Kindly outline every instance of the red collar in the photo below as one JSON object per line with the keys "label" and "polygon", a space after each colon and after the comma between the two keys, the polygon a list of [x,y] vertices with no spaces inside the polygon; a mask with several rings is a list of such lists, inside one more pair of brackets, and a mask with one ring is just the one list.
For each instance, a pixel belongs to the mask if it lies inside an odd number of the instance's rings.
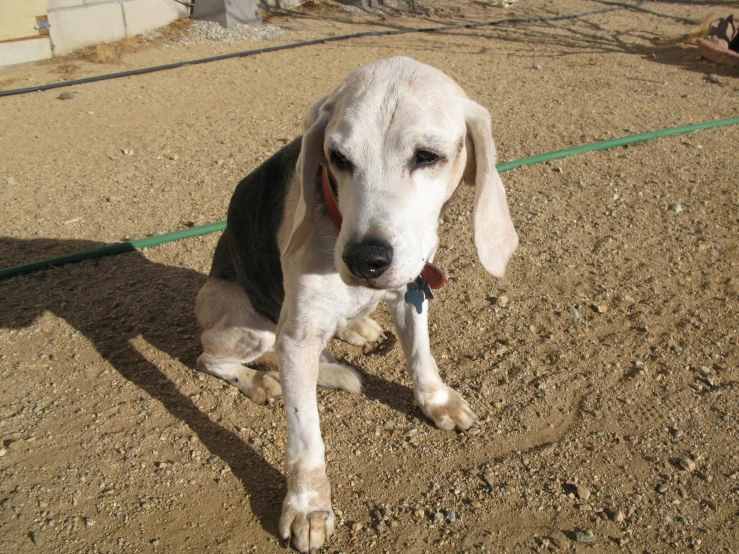
{"label": "red collar", "polygon": [[[327,168],[322,165],[322,190],[325,204],[332,220],[338,229],[341,229],[342,223],[342,217],[338,205],[338,201],[330,184]],[[441,288],[446,282],[446,278],[444,274],[438,267],[427,261],[420,275],[428,282],[430,288],[435,289]]]}

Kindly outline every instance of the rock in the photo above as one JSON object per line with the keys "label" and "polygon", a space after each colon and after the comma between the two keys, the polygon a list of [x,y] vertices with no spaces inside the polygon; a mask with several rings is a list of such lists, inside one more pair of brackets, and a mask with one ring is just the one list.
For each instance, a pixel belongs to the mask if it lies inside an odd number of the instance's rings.
{"label": "rock", "polygon": [[31,540],[34,544],[35,546],[39,547],[43,546],[44,542],[41,537],[39,533],[34,531],[30,531],[28,535]]}
{"label": "rock", "polygon": [[664,493],[669,489],[669,485],[666,483],[662,483],[658,485],[656,490],[660,493]]}
{"label": "rock", "polygon": [[695,470],[697,464],[692,459],[688,458],[678,458],[677,464],[682,470],[691,472]]}
{"label": "rock", "polygon": [[620,509],[612,514],[612,520],[617,523],[623,523],[625,520],[625,515]]}
{"label": "rock", "polygon": [[581,316],[578,310],[574,307],[570,307],[568,310],[571,316],[576,320],[580,320]]}
{"label": "rock", "polygon": [[74,98],[74,93],[69,91],[65,91],[60,94],[57,98],[61,100],[69,100]]}
{"label": "rock", "polygon": [[152,539],[148,542],[153,546],[158,546],[160,543],[160,539],[156,538]]}
{"label": "rock", "polygon": [[351,527],[352,531],[355,532],[359,532],[364,526],[362,522],[354,522]]}
{"label": "rock", "polygon": [[533,65],[533,69],[537,70],[541,70],[544,68],[538,63],[534,63]]}
{"label": "rock", "polygon": [[444,520],[444,516],[441,512],[437,512],[433,514],[432,520],[434,524],[439,524],[443,522]]}
{"label": "rock", "polygon": [[504,295],[500,295],[496,300],[496,305],[500,306],[501,307],[505,307],[508,305],[509,301],[508,297]]}
{"label": "rock", "polygon": [[457,518],[456,514],[454,510],[449,510],[446,515],[446,519],[449,523],[453,523],[456,522]]}
{"label": "rock", "polygon": [[714,74],[708,74],[707,79],[710,82],[716,84],[721,84],[722,82],[721,78],[718,75]]}
{"label": "rock", "polygon": [[425,516],[425,510],[422,508],[417,508],[413,513],[415,517],[422,518]]}
{"label": "rock", "polygon": [[16,184],[16,180],[12,177],[6,177],[5,180],[6,184],[12,186]]}
{"label": "rock", "polygon": [[591,309],[597,313],[602,314],[607,312],[607,308],[605,305],[591,304]]}
{"label": "rock", "polygon": [[494,487],[495,479],[495,475],[491,472],[483,474],[482,478],[489,487],[493,488]]}
{"label": "rock", "polygon": [[674,203],[669,206],[669,210],[675,213],[679,213],[683,211],[683,209],[681,205],[677,203]]}
{"label": "rock", "polygon": [[580,531],[576,531],[575,536],[575,541],[585,544],[593,544],[595,540],[594,535],[590,529],[584,532]]}
{"label": "rock", "polygon": [[129,156],[133,155],[134,153],[134,151],[129,149],[123,149],[122,152],[124,155]]}
{"label": "rock", "polygon": [[0,457],[4,457],[7,453],[7,449],[5,448],[0,448]]}
{"label": "rock", "polygon": [[582,485],[576,485],[576,493],[579,499],[586,501],[591,498],[591,494],[588,488]]}

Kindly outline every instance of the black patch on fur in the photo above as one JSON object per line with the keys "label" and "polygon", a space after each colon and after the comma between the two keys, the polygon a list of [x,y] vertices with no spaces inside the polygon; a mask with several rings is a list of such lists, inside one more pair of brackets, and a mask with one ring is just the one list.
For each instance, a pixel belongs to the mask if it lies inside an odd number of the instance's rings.
{"label": "black patch on fur", "polygon": [[240,182],[236,188],[228,209],[227,226],[217,245],[210,275],[226,280],[238,282],[245,290],[255,310],[275,323],[278,321],[284,297],[283,278],[277,236],[284,214],[285,201],[290,181],[294,173],[301,146],[301,136],[271,157]]}

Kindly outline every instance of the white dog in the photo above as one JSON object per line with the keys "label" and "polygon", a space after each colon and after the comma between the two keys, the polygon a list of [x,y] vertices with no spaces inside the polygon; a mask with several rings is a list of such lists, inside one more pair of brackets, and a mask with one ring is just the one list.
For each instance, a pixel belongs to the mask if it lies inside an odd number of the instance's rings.
{"label": "white dog", "polygon": [[[488,112],[470,99],[454,81],[440,71],[407,58],[399,57],[370,63],[352,72],[334,91],[311,106],[305,119],[304,135],[266,161],[239,184],[229,206],[227,228],[217,246],[211,273],[196,301],[196,314],[204,330],[198,368],[232,383],[253,400],[261,403],[282,394],[287,414],[287,452],[288,490],[279,524],[280,533],[302,552],[320,549],[333,532],[334,522],[316,399],[316,384],[358,392],[361,383],[353,370],[336,362],[323,348],[332,335],[357,345],[377,340],[382,329],[369,317],[381,300],[387,301],[412,377],[415,398],[423,413],[442,429],[464,431],[477,424],[477,418],[464,399],[441,381],[430,349],[427,323],[429,286],[440,286],[444,279],[431,263],[438,245],[438,221],[461,180],[475,185],[474,238],[480,260],[488,272],[500,278],[519,241],[510,217],[504,188],[495,166],[496,156]],[[277,362],[279,372],[259,371],[245,366]]]}

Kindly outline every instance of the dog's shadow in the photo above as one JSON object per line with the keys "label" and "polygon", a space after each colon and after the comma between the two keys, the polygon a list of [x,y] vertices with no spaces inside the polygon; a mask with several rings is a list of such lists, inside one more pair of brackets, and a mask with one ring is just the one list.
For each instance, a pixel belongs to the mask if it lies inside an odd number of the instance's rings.
{"label": "dog's shadow", "polygon": [[[185,423],[211,452],[227,463],[250,497],[252,511],[266,530],[276,536],[280,505],[286,491],[286,481],[283,474],[237,436],[209,418],[154,364],[141,355],[130,340],[140,337],[159,350],[193,369],[200,347],[200,330],[193,312],[194,298],[207,277],[194,270],[152,262],[139,252],[130,252],[116,256],[85,261],[0,281],[0,296],[3,306],[0,312],[0,328],[21,329],[32,325],[37,318],[48,311],[61,318],[89,339],[95,348],[123,377],[160,402],[171,415]],[[26,240],[0,237],[0,266],[8,267],[64,254],[101,247],[104,243],[79,240],[32,239]],[[412,410],[412,395],[407,387],[393,384],[378,377],[371,377],[370,396],[400,411]]]}

